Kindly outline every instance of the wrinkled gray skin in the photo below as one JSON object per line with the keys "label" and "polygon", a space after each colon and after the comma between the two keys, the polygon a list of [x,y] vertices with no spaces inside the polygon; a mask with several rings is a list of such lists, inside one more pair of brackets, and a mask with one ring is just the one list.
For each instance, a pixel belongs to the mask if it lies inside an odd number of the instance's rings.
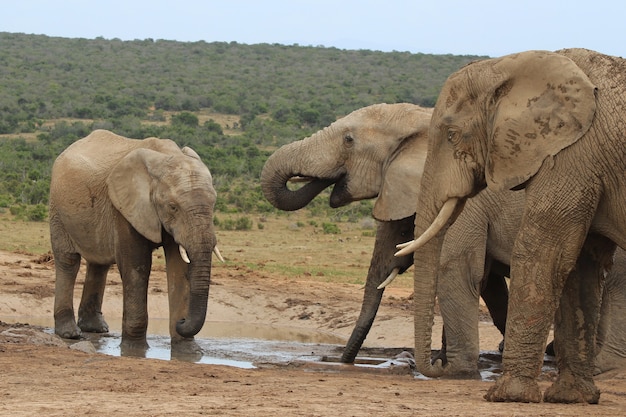
{"label": "wrinkled gray skin", "polygon": [[[217,241],[213,227],[213,212],[216,196],[210,172],[194,151],[186,147],[181,149],[172,141],[153,138],[142,140],[127,139],[107,131],[98,130],[71,145],[57,158],[53,167],[50,191],[50,233],[56,271],[55,302],[54,306],[55,332],[63,338],[79,338],[82,332],[108,332],[108,327],[101,313],[106,276],[111,264],[117,264],[122,279],[123,295],[122,347],[147,349],[146,334],[148,321],[147,306],[147,291],[153,250],[163,245],[166,261],[170,315],[170,331],[173,343],[191,338],[200,330],[205,320],[209,289],[212,255]],[[82,257],[87,262],[87,271],[76,324],[73,305],[73,290]],[[186,250],[190,263],[184,261],[179,251],[179,244]]]}
{"label": "wrinkled gray skin", "polygon": [[[464,210],[448,231],[442,251],[438,293],[440,307],[448,337],[447,348],[439,357],[447,362],[446,374],[458,377],[479,377],[477,365],[479,353],[478,332],[479,295],[483,297],[496,326],[504,334],[509,291],[503,278],[509,274],[508,266],[513,243],[521,222],[524,204],[524,192],[505,191],[496,193],[486,190],[467,202]],[[394,258],[395,245],[413,237],[414,215],[404,218],[378,222],[375,245],[366,281],[364,297],[359,317],[341,358],[344,363],[353,363],[374,321],[384,290],[377,288],[396,266],[403,271],[411,265],[412,257]],[[626,288],[617,281],[615,268],[607,280],[607,288],[612,287],[610,292],[611,308],[602,309],[607,329],[603,338],[609,346],[605,363],[619,364],[626,352],[626,348],[619,348],[619,340],[625,338],[626,323],[622,324],[617,300],[626,297]],[[335,125],[350,126],[351,135],[362,140],[380,120],[389,120],[389,117],[381,117],[381,112],[396,112],[398,108],[408,109],[407,105],[378,105],[370,109],[359,110],[339,120]],[[389,168],[381,170],[383,178],[375,182],[381,184],[396,180],[397,173],[403,170],[393,168],[400,160],[392,160],[383,164]],[[403,149],[404,158],[422,162],[425,158],[424,147],[414,146]],[[387,192],[381,194],[381,199],[393,199],[402,207],[401,201],[412,196],[403,193],[395,194]],[[319,141],[330,140],[328,132],[342,132],[341,129],[326,129],[311,137]],[[271,194],[267,196],[278,208],[290,204]],[[275,178],[274,168],[265,168],[262,181]],[[353,161],[362,155],[355,151],[347,160],[350,166],[361,166]],[[422,173],[423,165],[419,163],[410,166],[417,178]],[[308,150],[301,151],[310,157],[313,152],[330,152],[325,150]],[[283,151],[281,147],[272,158],[280,160]],[[283,186],[282,182],[266,187],[272,190]],[[293,156],[289,155],[289,163],[298,165]],[[401,115],[395,115],[396,123],[402,124]],[[608,369],[598,362],[598,372]],[[285,166],[273,161],[266,166]],[[367,184],[354,184],[357,191]],[[412,117],[412,112],[406,112],[404,117]],[[385,141],[384,135],[377,140]]]}
{"label": "wrinkled gray skin", "polygon": [[[626,249],[626,210],[623,202],[626,195],[626,146],[623,133],[626,129],[626,60],[580,49],[570,49],[556,52],[532,51],[472,63],[451,75],[444,85],[433,114],[429,136],[429,148],[417,202],[415,236],[421,236],[433,223],[444,226],[429,230],[428,236],[402,249],[397,255],[402,257],[416,250],[414,256],[425,261],[415,264],[415,352],[418,369],[427,376],[440,376],[444,370],[430,363],[431,326],[440,255],[447,226],[463,208],[463,201],[486,187],[496,190],[526,188],[526,202],[519,232],[514,243],[511,260],[511,280],[502,375],[486,394],[487,401],[550,402],[598,402],[600,394],[593,381],[596,327],[600,301],[600,280],[592,278],[610,266],[601,258],[595,271],[580,274],[581,279],[569,279],[589,231],[604,237]],[[537,380],[550,327],[555,322],[555,349],[559,371],[558,380],[542,395]]]}
{"label": "wrinkled gray skin", "polygon": [[[412,238],[414,225],[414,206],[417,190],[414,184],[419,181],[420,171],[413,167],[423,165],[427,142],[427,132],[430,120],[431,111],[412,104],[401,103],[397,104],[376,104],[359,109],[333,123],[328,127],[307,138],[287,144],[276,151],[266,162],[261,175],[262,189],[267,199],[276,207],[283,210],[296,210],[305,206],[327,186],[334,185],[330,200],[331,207],[339,207],[354,201],[378,196],[373,214],[378,221],[376,241],[367,277],[361,312],[341,360],[347,363],[353,362],[374,321],[384,290],[377,288],[396,267],[402,273],[413,264],[413,256],[394,257],[395,245]],[[289,190],[287,182],[294,177],[306,177],[310,182],[296,191]]]}
{"label": "wrinkled gray skin", "polygon": [[[486,282],[484,278],[489,273],[492,281],[500,276],[510,274],[507,270],[515,239],[522,221],[523,208],[525,204],[525,191],[502,191],[496,192],[486,189],[466,202],[464,209],[448,230],[444,239],[437,284],[437,297],[445,329],[446,347],[444,354],[437,357],[446,363],[445,376],[478,378],[479,339],[478,328],[479,295],[487,296],[482,288]],[[615,255],[615,264],[607,275],[602,296],[602,308],[597,339],[599,353],[596,358],[596,373],[604,372],[618,366],[626,365],[626,317],[622,313],[626,296],[626,253],[619,248]],[[599,266],[611,261],[603,258],[612,254],[612,245],[608,242],[603,242],[600,236],[591,236],[584,246],[572,275],[581,279],[581,274],[590,274],[595,280],[603,280],[604,271]],[[486,301],[495,323],[504,335],[508,300],[506,288],[499,290],[495,288],[488,292],[492,300]]]}
{"label": "wrinkled gray skin", "polygon": [[[359,317],[341,358],[343,363],[353,363],[374,321],[384,290],[377,287],[397,268],[400,274],[412,265],[413,256],[394,257],[395,245],[412,238],[414,226],[414,201],[418,189],[403,188],[409,178],[420,178],[425,156],[426,134],[430,119],[430,112],[414,105],[406,104],[378,104],[357,110],[310,137],[284,146],[275,152],[266,162],[261,179],[265,195],[271,203],[282,210],[293,210],[303,207],[324,188],[303,187],[296,194],[286,188],[287,180],[297,176],[307,177],[312,183],[329,184],[337,183],[331,197],[331,206],[336,207],[360,199],[378,197],[373,214],[378,220],[375,245],[367,276],[362,306]],[[503,331],[506,318],[507,291],[501,267],[486,280],[481,276],[474,281],[476,298],[481,293],[498,328]],[[487,236],[482,236],[482,254],[472,259],[480,259],[480,268],[467,262],[456,265],[464,273],[483,274]],[[452,259],[464,249],[452,243],[450,250]],[[510,235],[494,242],[495,253],[501,240],[513,240]],[[500,219],[485,219],[480,222],[492,221],[500,223]],[[459,236],[465,236],[466,232],[460,231]],[[473,223],[468,214],[468,224]],[[508,230],[507,224],[501,227]]]}
{"label": "wrinkled gray skin", "polygon": [[614,263],[606,278],[605,284],[603,288],[600,320],[597,332],[597,354],[595,364],[595,374],[626,366],[626,360],[626,251],[619,248],[615,251]]}

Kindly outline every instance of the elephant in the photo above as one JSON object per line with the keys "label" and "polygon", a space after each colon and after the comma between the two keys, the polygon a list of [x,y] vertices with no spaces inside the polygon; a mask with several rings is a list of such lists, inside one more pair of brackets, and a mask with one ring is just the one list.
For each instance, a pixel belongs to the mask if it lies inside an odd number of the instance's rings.
{"label": "elephant", "polygon": [[[353,363],[372,325],[384,292],[384,288],[378,288],[388,276],[405,272],[413,263],[413,256],[394,257],[395,245],[411,238],[414,226],[414,202],[417,197],[417,189],[412,185],[419,180],[422,171],[413,169],[413,164],[423,165],[427,143],[427,133],[432,110],[408,103],[387,104],[383,103],[367,106],[356,110],[309,137],[282,146],[267,159],[261,174],[261,184],[264,195],[272,205],[282,210],[297,210],[304,207],[326,187],[334,185],[329,199],[331,207],[339,207],[358,200],[378,197],[374,206],[373,215],[378,221],[375,243],[366,281],[362,306],[358,319],[341,358],[343,363]],[[307,179],[309,183],[296,190],[292,190],[287,187],[288,182],[294,178]]]}
{"label": "elephant", "polygon": [[[393,104],[377,104],[358,109],[308,138],[285,145],[274,152],[266,162],[261,175],[262,189],[267,199],[276,207],[283,210],[296,210],[303,207],[327,186],[335,184],[330,200],[330,206],[338,207],[360,199],[378,197],[374,206],[373,215],[378,221],[375,243],[366,281],[361,311],[340,360],[344,363],[353,363],[373,323],[383,295],[385,285],[400,273],[405,272],[413,263],[412,256],[397,258],[393,256],[396,245],[412,237],[417,189],[414,185],[421,175],[423,164],[426,157],[427,132],[431,115],[430,110],[406,103]],[[494,257],[494,268],[475,281],[497,327],[503,332],[506,318],[507,294],[503,267]],[[287,182],[294,177],[307,178],[310,183],[296,192],[287,189]],[[451,243],[450,251],[451,257],[462,250],[462,246]],[[483,236],[481,260],[485,258],[487,236]],[[511,229],[498,221],[497,229]],[[494,252],[501,243],[496,239],[493,244]],[[465,272],[469,272],[469,267],[459,266]],[[476,333],[478,311],[476,311]],[[463,231],[458,235],[467,236]],[[477,373],[475,362],[472,366]]]}
{"label": "elephant", "polygon": [[[593,380],[597,318],[599,313],[601,280],[595,279],[610,267],[612,256],[603,256],[596,265],[596,271],[570,275],[589,232],[609,240],[603,251],[611,253],[617,245],[626,250],[626,212],[623,203],[626,192],[626,117],[626,60],[583,49],[565,49],[554,52],[529,51],[473,62],[453,73],[444,83],[431,119],[428,150],[416,205],[415,240],[399,245],[396,256],[413,255],[423,260],[414,267],[415,309],[415,352],[417,367],[423,375],[435,377],[443,374],[442,363],[430,361],[431,327],[440,255],[446,230],[463,209],[465,202],[485,188],[494,190],[525,189],[525,204],[519,231],[514,240],[510,263],[511,280],[502,373],[485,395],[487,401],[598,403],[600,394]],[[559,375],[543,394],[537,382],[549,329],[555,322],[555,350]]]}
{"label": "elephant", "polygon": [[[442,352],[437,356],[445,365],[445,376],[480,378],[477,365],[479,356],[478,319],[479,305],[479,294],[484,298],[498,329],[505,335],[508,298],[508,289],[495,287],[493,282],[501,277],[510,275],[509,267],[513,244],[521,223],[525,199],[525,191],[494,191],[486,188],[476,196],[467,200],[464,209],[447,231],[444,239],[439,266],[436,291],[440,312],[444,323],[446,340]],[[604,279],[604,272],[597,264],[611,263],[604,257],[612,255],[611,242],[603,242],[601,236],[590,235],[580,254],[572,274],[596,274],[595,279],[604,281],[599,327],[596,335],[597,349],[595,360],[595,375],[626,364],[626,315],[621,313],[626,306],[626,252],[618,248],[615,253],[614,264]],[[480,289],[486,284],[485,276],[490,276],[492,289],[486,293]],[[486,300],[487,294],[492,300]]]}
{"label": "elephant", "polygon": [[[212,184],[211,174],[195,151],[188,147],[180,148],[171,140],[154,138],[129,139],[105,130],[97,130],[67,147],[55,160],[52,170],[49,205],[51,245],[55,261],[55,296],[54,309],[55,333],[64,338],[80,338],[83,332],[108,332],[108,326],[101,313],[106,277],[111,265],[116,263],[120,272],[123,290],[122,348],[146,349],[148,283],[154,248],[163,247],[166,261],[171,339],[173,344],[189,341],[202,329],[206,316],[213,251],[221,260],[213,224],[213,211],[217,196]],[[73,305],[73,290],[82,257],[86,262],[86,275],[76,323]]]}

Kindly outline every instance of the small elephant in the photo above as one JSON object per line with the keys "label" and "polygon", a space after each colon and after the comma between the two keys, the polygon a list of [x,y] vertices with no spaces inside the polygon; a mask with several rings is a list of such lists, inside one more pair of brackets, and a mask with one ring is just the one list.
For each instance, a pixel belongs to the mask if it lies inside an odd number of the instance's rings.
{"label": "small elephant", "polygon": [[[150,274],[153,250],[162,246],[165,252],[170,312],[170,331],[173,343],[191,338],[201,330],[206,316],[213,250],[219,255],[213,223],[213,213],[216,197],[210,172],[193,150],[187,147],[180,149],[173,141],[154,138],[139,140],[125,138],[104,130],[98,130],[70,145],[56,160],[53,166],[50,190],[50,235],[56,271],[54,314],[56,333],[65,338],[79,338],[82,332],[105,332],[109,329],[101,313],[106,276],[112,264],[117,264],[122,279],[123,295],[122,347],[146,348],[148,279]],[[87,271],[76,324],[73,305],[73,290],[82,257],[86,260]]]}
{"label": "small elephant", "polygon": [[[440,376],[444,370],[430,363],[431,324],[440,256],[446,229],[463,209],[463,203],[486,187],[496,190],[526,189],[526,197],[521,225],[513,246],[511,261],[511,281],[502,374],[484,397],[489,401],[548,402],[599,402],[600,393],[593,381],[596,325],[599,312],[601,280],[595,278],[608,266],[599,261],[596,272],[581,274],[579,279],[568,279],[589,232],[599,235],[626,250],[626,214],[623,203],[626,193],[626,139],[626,60],[583,49],[567,49],[555,52],[530,51],[474,62],[453,73],[444,84],[431,119],[429,147],[416,208],[415,240],[400,246],[397,256],[413,255],[425,261],[415,264],[415,350],[418,370],[428,376]],[[549,329],[554,321],[555,325],[555,350],[559,372],[558,378],[543,395],[537,382]]]}

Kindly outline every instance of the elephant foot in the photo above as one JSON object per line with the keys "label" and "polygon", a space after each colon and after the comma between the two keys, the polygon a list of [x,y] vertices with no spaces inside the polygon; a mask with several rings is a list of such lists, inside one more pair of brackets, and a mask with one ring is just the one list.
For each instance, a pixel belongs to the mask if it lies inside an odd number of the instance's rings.
{"label": "elephant foot", "polygon": [[198,345],[196,341],[192,338],[175,339],[173,338],[171,342],[171,359],[181,360],[185,361],[196,362],[200,360],[204,354],[203,349]]}
{"label": "elephant foot", "polygon": [[82,335],[81,329],[77,326],[72,313],[68,314],[63,314],[55,315],[55,333],[62,338],[69,339],[80,339]]}
{"label": "elephant foot", "polygon": [[621,356],[616,354],[607,353],[603,350],[595,357],[595,367],[593,375],[595,376],[608,371],[626,366],[626,357]]}
{"label": "elephant foot", "polygon": [[145,357],[146,353],[149,348],[149,346],[145,338],[135,338],[125,337],[122,334],[122,340],[120,344],[120,352],[121,356],[136,357]]}
{"label": "elephant foot", "polygon": [[87,316],[79,314],[78,326],[83,332],[102,333],[109,333],[109,327],[103,317],[102,313],[98,312],[94,315]]}
{"label": "elephant foot", "polygon": [[454,362],[450,361],[444,368],[444,377],[448,379],[482,379],[481,375],[477,367],[476,363],[468,363],[458,364]]}
{"label": "elephant foot", "polygon": [[524,377],[515,377],[505,372],[488,391],[484,397],[487,401],[494,402],[512,402],[539,403],[542,399],[541,391],[538,384],[534,378]]}
{"label": "elephant foot", "polygon": [[578,378],[569,372],[559,373],[557,380],[546,390],[543,401],[553,403],[581,403],[598,404],[600,396],[600,391],[595,385],[592,379],[586,379],[579,377]]}

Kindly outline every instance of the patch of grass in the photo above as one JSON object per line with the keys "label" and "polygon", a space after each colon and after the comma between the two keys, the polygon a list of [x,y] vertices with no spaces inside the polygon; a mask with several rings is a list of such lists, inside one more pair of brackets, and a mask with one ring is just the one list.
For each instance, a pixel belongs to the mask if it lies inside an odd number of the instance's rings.
{"label": "patch of grass", "polygon": [[26,221],[17,219],[8,212],[0,214],[0,235],[4,237],[0,241],[0,250],[38,254],[44,254],[51,250],[49,234],[49,223],[46,221],[38,222]]}
{"label": "patch of grass", "polygon": [[[217,230],[218,246],[226,261],[225,265],[214,259],[214,267],[217,273],[223,268],[234,270],[261,274],[265,273],[291,279],[362,285],[366,279],[375,238],[370,236],[363,236],[360,227],[351,223],[340,223],[342,232],[338,234],[324,234],[319,225],[329,220],[320,216],[311,221],[309,214],[304,212],[295,212],[287,214],[263,216],[263,229],[253,227],[247,230]],[[35,254],[43,254],[51,251],[48,222],[32,222],[17,220],[7,212],[0,214],[0,250],[25,252]],[[398,287],[412,287],[412,269],[397,278],[392,285]],[[162,268],[165,261],[161,248],[154,252],[153,266]],[[287,226],[296,223],[301,224],[301,233],[294,234]],[[219,217],[224,217],[223,213],[218,213]]]}

